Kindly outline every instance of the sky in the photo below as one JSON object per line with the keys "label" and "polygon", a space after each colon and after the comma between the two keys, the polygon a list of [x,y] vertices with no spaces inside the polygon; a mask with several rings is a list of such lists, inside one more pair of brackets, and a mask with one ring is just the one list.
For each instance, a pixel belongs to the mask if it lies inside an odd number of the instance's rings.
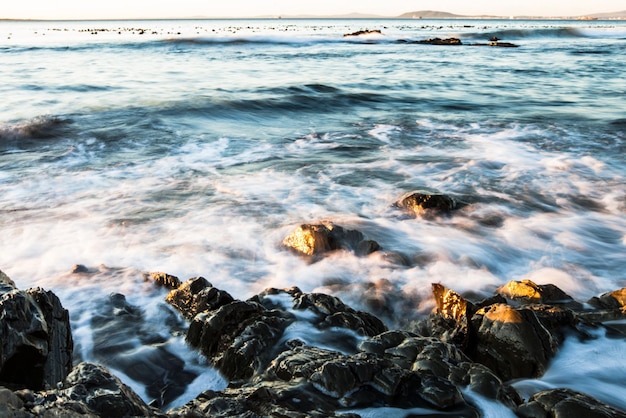
{"label": "sky", "polygon": [[0,18],[21,19],[111,19],[203,17],[247,17],[264,15],[279,16],[304,14],[321,15],[345,14],[355,12],[391,16],[396,16],[402,13],[423,10],[434,10],[466,15],[478,15],[485,14],[503,16],[527,15],[538,16],[577,16],[601,12],[614,12],[624,10],[626,6],[625,0],[596,0],[592,1],[550,0],[499,1],[475,0],[470,2],[466,0],[392,0],[379,1],[365,0],[312,0],[306,1],[284,0],[96,0],[0,0]]}

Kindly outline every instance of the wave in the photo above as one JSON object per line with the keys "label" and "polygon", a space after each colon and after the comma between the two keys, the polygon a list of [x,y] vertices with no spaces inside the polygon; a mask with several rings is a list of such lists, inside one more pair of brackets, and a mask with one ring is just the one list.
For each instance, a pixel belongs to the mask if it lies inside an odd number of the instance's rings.
{"label": "wave", "polygon": [[70,119],[54,116],[45,115],[47,116],[38,116],[34,118],[13,123],[0,124],[0,141],[33,140],[52,139],[66,135],[68,131],[68,127],[72,122]]}
{"label": "wave", "polygon": [[505,40],[520,39],[532,39],[536,38],[541,39],[564,38],[586,38],[590,37],[581,30],[573,27],[564,27],[560,28],[539,28],[517,29],[501,29],[484,32],[477,32],[465,34],[463,36],[464,38],[477,39],[488,39],[495,37]]}

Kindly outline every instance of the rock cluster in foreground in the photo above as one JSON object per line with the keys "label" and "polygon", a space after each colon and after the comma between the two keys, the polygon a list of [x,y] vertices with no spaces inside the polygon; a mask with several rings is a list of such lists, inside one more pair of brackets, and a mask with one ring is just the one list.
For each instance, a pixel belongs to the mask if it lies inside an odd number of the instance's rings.
{"label": "rock cluster in foreground", "polygon": [[[160,416],[181,417],[256,417],[260,416],[307,417],[355,416],[359,409],[385,407],[420,408],[434,415],[477,417],[481,414],[468,392],[498,402],[522,417],[626,417],[626,413],[581,393],[566,389],[543,390],[524,402],[506,381],[521,377],[540,377],[567,334],[588,338],[585,329],[600,326],[603,320],[624,316],[624,288],[590,300],[595,309],[587,309],[556,287],[525,281],[508,283],[487,300],[471,301],[439,284],[432,285],[437,307],[436,313],[404,330],[390,330],[374,315],[353,309],[332,295],[302,292],[299,288],[271,289],[242,302],[198,276],[183,282],[168,274],[151,274],[154,283],[171,289],[166,301],[188,320],[187,341],[205,355],[231,383],[223,392],[208,389],[184,406],[165,412],[148,405],[103,366],[90,363],[72,364],[72,342],[67,313],[52,293],[37,289],[21,292],[7,276],[0,272],[0,416],[17,417],[49,416],[66,417]],[[110,301],[121,309],[128,309],[119,295]],[[623,330],[613,328],[613,332],[624,338]]]}

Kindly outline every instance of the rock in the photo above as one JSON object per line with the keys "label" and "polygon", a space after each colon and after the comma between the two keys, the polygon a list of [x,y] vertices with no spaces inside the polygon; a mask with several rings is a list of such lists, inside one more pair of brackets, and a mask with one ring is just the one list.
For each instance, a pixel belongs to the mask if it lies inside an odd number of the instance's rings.
{"label": "rock", "polygon": [[590,299],[588,303],[597,308],[613,310],[618,310],[625,314],[626,314],[626,288],[621,288],[621,289],[606,293],[598,297],[594,297]]}
{"label": "rock", "polygon": [[181,281],[178,277],[161,272],[152,272],[148,274],[157,286],[163,287],[171,289],[177,289],[181,285]]}
{"label": "rock", "polygon": [[[184,393],[188,385],[196,378],[197,374],[185,369],[184,361],[166,348],[164,343],[169,339],[169,335],[162,335],[156,330],[149,329],[144,318],[144,313],[140,308],[129,304],[123,294],[111,294],[109,298],[101,303],[99,311],[93,317],[91,322],[94,343],[93,352],[94,358],[104,365],[119,370],[145,387],[146,394],[152,399],[155,406],[164,407]],[[167,311],[166,305],[162,307]]]}
{"label": "rock", "polygon": [[202,277],[196,277],[186,281],[176,289],[171,291],[166,298],[167,302],[177,309],[186,319],[192,319],[198,314],[207,310],[214,310],[235,300],[226,292],[213,287],[207,280]]}
{"label": "rock", "polygon": [[345,37],[352,37],[364,35],[368,35],[375,34],[380,35],[383,33],[379,30],[361,30],[352,33],[348,33],[343,35]]}
{"label": "rock", "polygon": [[90,273],[90,272],[89,268],[84,265],[80,264],[75,264],[70,271],[70,274],[77,274]]}
{"label": "rock", "polygon": [[370,253],[381,250],[380,245],[374,241],[370,240],[365,240],[361,232],[354,230],[347,230],[342,227],[329,222],[318,224],[304,224],[300,226],[283,240],[283,245],[296,253],[308,256],[319,256],[329,252],[341,249],[352,251],[361,256],[369,255]]}
{"label": "rock", "polygon": [[497,304],[478,310],[472,319],[472,325],[476,330],[476,345],[468,351],[469,356],[474,360],[487,366],[505,381],[517,378],[541,376],[545,371],[549,361],[557,351],[557,340],[541,323],[532,309],[524,308],[516,309],[503,304]]}
{"label": "rock", "polygon": [[467,405],[457,387],[451,382],[428,371],[417,371],[398,367],[388,358],[371,353],[363,352],[351,355],[346,355],[329,350],[305,346],[300,346],[280,354],[271,364],[268,370],[268,379],[276,379],[292,383],[305,393],[315,393],[306,397],[322,397],[326,400],[319,405],[331,405],[333,410],[340,408],[364,408],[383,405],[402,408],[411,408],[418,407],[431,409],[435,415],[437,410],[444,410],[457,416],[475,416],[475,411]]}
{"label": "rock", "polygon": [[603,403],[592,397],[569,389],[552,389],[537,393],[517,409],[517,415],[522,418],[626,418],[626,412],[612,407]]}
{"label": "rock", "polygon": [[0,382],[14,386],[38,390],[54,385],[65,378],[71,369],[73,345],[68,312],[62,306],[58,297],[51,292],[38,288],[27,291],[13,290],[0,294]]}
{"label": "rock", "polygon": [[293,316],[286,312],[278,310],[268,310],[256,302],[235,301],[222,306],[215,310],[209,310],[195,316],[190,325],[187,336],[187,340],[191,345],[200,349],[227,378],[231,380],[248,379],[265,368],[266,364],[272,359],[273,349],[282,336],[284,329],[294,320]]}
{"label": "rock", "polygon": [[199,418],[207,416],[221,418],[229,418],[233,417],[242,418],[279,417],[292,418],[358,418],[358,415],[342,412],[337,413],[327,402],[323,395],[319,395],[313,390],[308,390],[282,382],[275,382],[267,383],[263,382],[250,387],[228,389],[218,392],[209,390],[204,392],[184,406],[168,412],[168,418]]}
{"label": "rock", "polygon": [[298,310],[307,309],[311,310],[319,316],[322,320],[315,324],[318,328],[323,329],[334,327],[338,327],[351,329],[364,336],[373,336],[388,330],[380,319],[366,312],[356,311],[343,303],[340,299],[333,296],[320,293],[304,293],[295,295],[293,308]]}
{"label": "rock", "polygon": [[415,43],[419,44],[438,45],[462,45],[462,43],[460,39],[456,38],[448,38],[444,39],[438,38],[431,38],[433,39],[422,40],[414,42]]}
{"label": "rock", "polygon": [[15,289],[16,287],[15,283],[4,273],[0,270],[0,294],[10,291]]}
{"label": "rock", "polygon": [[457,208],[457,202],[450,196],[442,194],[433,194],[419,191],[417,192],[412,192],[405,195],[393,205],[402,209],[413,216],[422,216],[430,214],[434,214],[447,213]]}
{"label": "rock", "polygon": [[477,309],[471,302],[469,302],[455,292],[439,284],[431,284],[437,307],[436,314],[430,317],[430,324],[431,332],[437,335],[441,340],[458,346],[463,349],[467,349],[474,334],[470,328],[471,324],[470,320]]}
{"label": "rock", "polygon": [[500,295],[510,300],[525,304],[538,304],[561,305],[566,306],[572,309],[582,309],[582,304],[576,301],[570,296],[553,284],[539,285],[529,280],[524,280],[520,281],[511,281],[495,290],[496,294]]}
{"label": "rock", "polygon": [[0,417],[9,417],[13,418],[32,417],[32,415],[27,413],[23,409],[23,401],[9,389],[0,386]]}

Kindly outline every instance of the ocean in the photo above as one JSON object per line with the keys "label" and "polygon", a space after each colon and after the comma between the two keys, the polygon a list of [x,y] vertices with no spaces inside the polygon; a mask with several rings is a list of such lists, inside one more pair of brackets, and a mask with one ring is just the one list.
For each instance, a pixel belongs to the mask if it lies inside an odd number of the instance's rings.
{"label": "ocean", "polygon": [[[117,292],[143,311],[144,324],[185,361],[185,367],[198,376],[170,406],[182,405],[203,390],[224,388],[227,383],[198,353],[186,347],[183,334],[163,328],[171,312],[164,303],[166,292],[145,281],[145,272],[163,271],[185,279],[199,275],[241,300],[270,287],[300,287],[304,292],[330,292],[358,310],[371,310],[362,294],[365,286],[376,284],[388,302],[383,318],[390,327],[428,314],[433,308],[431,282],[484,297],[509,280],[529,279],[541,284],[553,283],[581,302],[626,285],[626,21],[417,20],[265,20],[93,21],[0,21],[0,267],[22,290],[36,285],[55,291],[71,314],[77,359],[101,361],[94,349],[93,321],[112,292]],[[543,378],[515,383],[526,395],[547,387],[572,387],[626,410],[626,341],[600,335],[590,343],[569,339]],[[363,258],[342,250],[313,263],[284,249],[280,242],[300,224],[323,221],[358,230],[381,245],[384,250]],[[402,195],[415,189],[452,195],[464,205],[450,216],[409,219],[392,206]],[[457,37],[463,45],[424,45],[412,41]],[[115,372],[150,402],[143,387],[119,367]],[[494,36],[518,48],[482,47]],[[76,263],[88,267],[90,275],[70,273]],[[377,30],[381,33],[343,37],[360,30]]]}

